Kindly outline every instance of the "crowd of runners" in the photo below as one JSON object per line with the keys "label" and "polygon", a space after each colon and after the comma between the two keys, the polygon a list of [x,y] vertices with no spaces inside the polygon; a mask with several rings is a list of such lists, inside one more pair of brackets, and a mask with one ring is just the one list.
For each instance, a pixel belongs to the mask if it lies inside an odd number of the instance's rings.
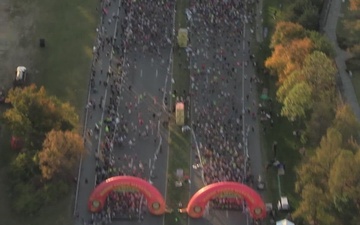
{"label": "crowd of runners", "polygon": [[[94,127],[89,127],[87,131],[88,138],[94,140],[100,139],[100,146],[96,150],[96,185],[110,177],[118,175],[128,175],[148,179],[150,175],[147,163],[139,160],[136,154],[125,155],[120,152],[122,148],[133,149],[140,140],[151,139],[155,147],[159,142],[159,121],[163,121],[164,117],[168,118],[168,114],[161,112],[163,101],[133,88],[129,79],[139,57],[149,56],[149,60],[156,55],[163,58],[161,49],[172,45],[173,38],[173,13],[175,0],[152,1],[142,0],[125,0],[121,2],[121,16],[114,14],[109,15],[107,8],[116,3],[116,0],[104,0],[103,15],[103,23],[98,30],[99,37],[94,50],[94,63],[92,68],[91,89],[91,97],[87,106],[90,120],[95,110],[104,110],[104,118],[96,122]],[[245,130],[251,130],[250,126],[244,124],[244,114],[250,115],[256,120],[257,104],[252,98],[252,84],[258,81],[253,74],[247,74],[244,78],[250,80],[250,87],[245,99],[241,96],[241,69],[251,64],[251,57],[239,60],[239,56],[244,56],[243,42],[246,44],[246,53],[250,55],[250,40],[242,40],[242,24],[246,21],[252,22],[251,16],[245,18],[243,1],[198,1],[192,0],[188,15],[190,22],[190,45],[187,49],[191,63],[191,95],[193,111],[192,126],[199,140],[199,145],[204,162],[204,176],[206,184],[223,181],[247,182],[251,172],[244,174],[244,167],[250,168],[245,159],[243,138]],[[107,205],[102,213],[94,214],[94,221],[106,223],[116,218],[143,219],[146,201],[140,193],[125,193],[120,191],[111,193],[108,198]],[[211,202],[215,208],[226,209],[241,209],[240,202],[236,199],[218,199]],[[119,22],[116,35],[112,36],[104,27],[104,23],[113,24],[118,18]],[[103,68],[98,60],[102,54],[112,58],[110,68]],[[98,91],[102,85],[107,88],[109,97],[101,96]]]}
{"label": "crowd of runners", "polygon": [[[103,15],[101,27],[97,29],[99,36],[94,51],[94,61],[92,69],[91,86],[91,95],[87,107],[89,119],[92,119],[94,113],[99,110],[104,112],[102,120],[96,121],[93,127],[88,127],[87,134],[87,139],[100,141],[99,147],[95,146],[96,167],[95,171],[96,177],[95,182],[96,186],[111,176],[126,175],[133,176],[148,180],[151,175],[146,161],[142,162],[135,152],[128,154],[121,153],[123,148],[134,149],[139,141],[150,140],[154,144],[153,149],[159,144],[159,122],[162,117],[163,106],[162,101],[139,91],[132,87],[130,75],[136,67],[136,59],[147,56],[149,59],[156,56],[165,58],[162,54],[162,48],[170,46],[173,32],[172,24],[174,0],[153,1],[139,0],[135,1],[127,0],[121,2],[119,15],[109,14],[108,7],[119,2],[114,0],[105,0],[102,9]],[[93,223],[108,223],[116,219],[142,220],[146,209],[146,200],[141,193],[118,190],[111,193],[108,197],[106,206],[102,212],[93,214]],[[106,30],[104,25],[113,23],[118,19],[118,27],[115,36]],[[103,68],[100,58],[103,54],[112,59],[109,69]],[[107,88],[108,96],[100,96],[98,89]]]}
{"label": "crowd of runners", "polygon": [[130,192],[112,191],[107,198],[106,204],[101,212],[94,214],[94,219],[93,217],[94,222],[101,222],[99,223],[104,224],[110,223],[115,220],[133,220],[135,219],[141,221],[144,219],[145,211],[147,204],[146,200],[141,193],[137,192]]}
{"label": "crowd of runners", "polygon": [[[246,118],[256,119],[258,103],[253,99],[253,85],[258,81],[254,74],[242,74],[242,67],[248,67],[253,57],[245,57],[251,54],[250,49],[251,41],[243,39],[243,23],[251,23],[252,19],[251,13],[244,13],[245,9],[244,1],[215,1],[192,1],[192,6],[188,12],[191,23],[191,45],[188,50],[191,61],[191,86],[193,113],[192,123],[199,143],[199,147],[203,160],[204,181],[208,184],[223,181],[245,182],[249,183],[252,179],[249,163],[250,161],[244,153],[245,144],[243,137],[255,128],[247,124]],[[219,208],[231,208],[240,209],[242,202],[235,199],[216,199],[212,204]],[[250,81],[250,85],[245,92],[246,96],[242,96],[242,79]],[[248,172],[244,175],[245,167]]]}
{"label": "crowd of runners", "polygon": [[124,44],[131,46],[134,51],[139,53],[148,51],[154,53],[160,54],[160,48],[164,47],[172,43],[173,28],[173,24],[168,22],[172,20],[175,1],[173,0],[155,1],[139,0],[135,1],[127,0],[122,3],[126,15],[124,24],[121,27],[122,31],[125,35],[127,40]]}
{"label": "crowd of runners", "polygon": [[210,202],[211,207],[215,209],[226,210],[242,210],[243,208],[243,203],[242,199],[238,198],[218,198],[211,200],[211,204]]}

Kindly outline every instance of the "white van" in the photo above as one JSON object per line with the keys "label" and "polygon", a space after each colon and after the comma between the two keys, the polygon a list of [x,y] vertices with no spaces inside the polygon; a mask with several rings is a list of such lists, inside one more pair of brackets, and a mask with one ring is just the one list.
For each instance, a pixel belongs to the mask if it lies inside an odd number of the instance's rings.
{"label": "white van", "polygon": [[26,79],[27,74],[27,70],[26,67],[22,66],[18,66],[16,70],[16,74],[15,79],[16,82],[24,82]]}

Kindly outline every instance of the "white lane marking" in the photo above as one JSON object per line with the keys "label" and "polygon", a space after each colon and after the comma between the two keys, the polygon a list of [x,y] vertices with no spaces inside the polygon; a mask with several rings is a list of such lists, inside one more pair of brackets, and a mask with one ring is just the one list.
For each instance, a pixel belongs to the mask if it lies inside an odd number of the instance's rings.
{"label": "white lane marking", "polygon": [[227,209],[226,212],[226,217],[229,218],[229,213]]}
{"label": "white lane marking", "polygon": [[158,70],[156,68],[156,79],[158,76]]}
{"label": "white lane marking", "polygon": [[143,70],[141,68],[140,73],[140,77],[144,76],[143,75]]}

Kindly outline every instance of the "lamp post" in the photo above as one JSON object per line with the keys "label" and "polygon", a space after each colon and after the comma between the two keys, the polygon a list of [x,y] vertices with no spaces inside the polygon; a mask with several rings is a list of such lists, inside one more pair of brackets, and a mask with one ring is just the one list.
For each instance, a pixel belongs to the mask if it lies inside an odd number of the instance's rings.
{"label": "lamp post", "polygon": [[193,139],[194,139],[195,144],[196,148],[200,163],[201,173],[201,177],[204,184],[205,184],[204,174],[202,158],[200,152],[198,144],[196,137],[196,136],[193,130],[190,126],[186,125],[184,126],[182,126],[182,131],[183,133],[187,131],[190,131]]}

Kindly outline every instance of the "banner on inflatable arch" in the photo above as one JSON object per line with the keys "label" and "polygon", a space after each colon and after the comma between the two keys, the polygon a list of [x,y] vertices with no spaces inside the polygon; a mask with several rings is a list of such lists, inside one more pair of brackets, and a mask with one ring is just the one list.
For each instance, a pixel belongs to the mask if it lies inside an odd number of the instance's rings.
{"label": "banner on inflatable arch", "polygon": [[164,198],[161,194],[153,185],[146,181],[142,179],[136,177],[128,176],[116,176],[108,179],[99,184],[93,191],[89,198],[88,204],[88,208],[90,212],[100,212],[103,208],[108,195],[113,191],[134,192],[139,192],[143,194],[146,199],[149,212],[154,215],[163,215],[166,211],[166,206]]}
{"label": "banner on inflatable arch", "polygon": [[245,185],[239,183],[233,182],[220,182],[205,186],[194,194],[190,200],[186,208],[179,211],[187,214],[193,218],[198,218],[202,217],[205,212],[205,208],[209,201],[214,198],[218,197],[235,196],[239,197],[245,200],[247,204],[249,211],[251,217],[256,220],[266,218],[266,207],[260,195],[256,191],[249,187]]}

